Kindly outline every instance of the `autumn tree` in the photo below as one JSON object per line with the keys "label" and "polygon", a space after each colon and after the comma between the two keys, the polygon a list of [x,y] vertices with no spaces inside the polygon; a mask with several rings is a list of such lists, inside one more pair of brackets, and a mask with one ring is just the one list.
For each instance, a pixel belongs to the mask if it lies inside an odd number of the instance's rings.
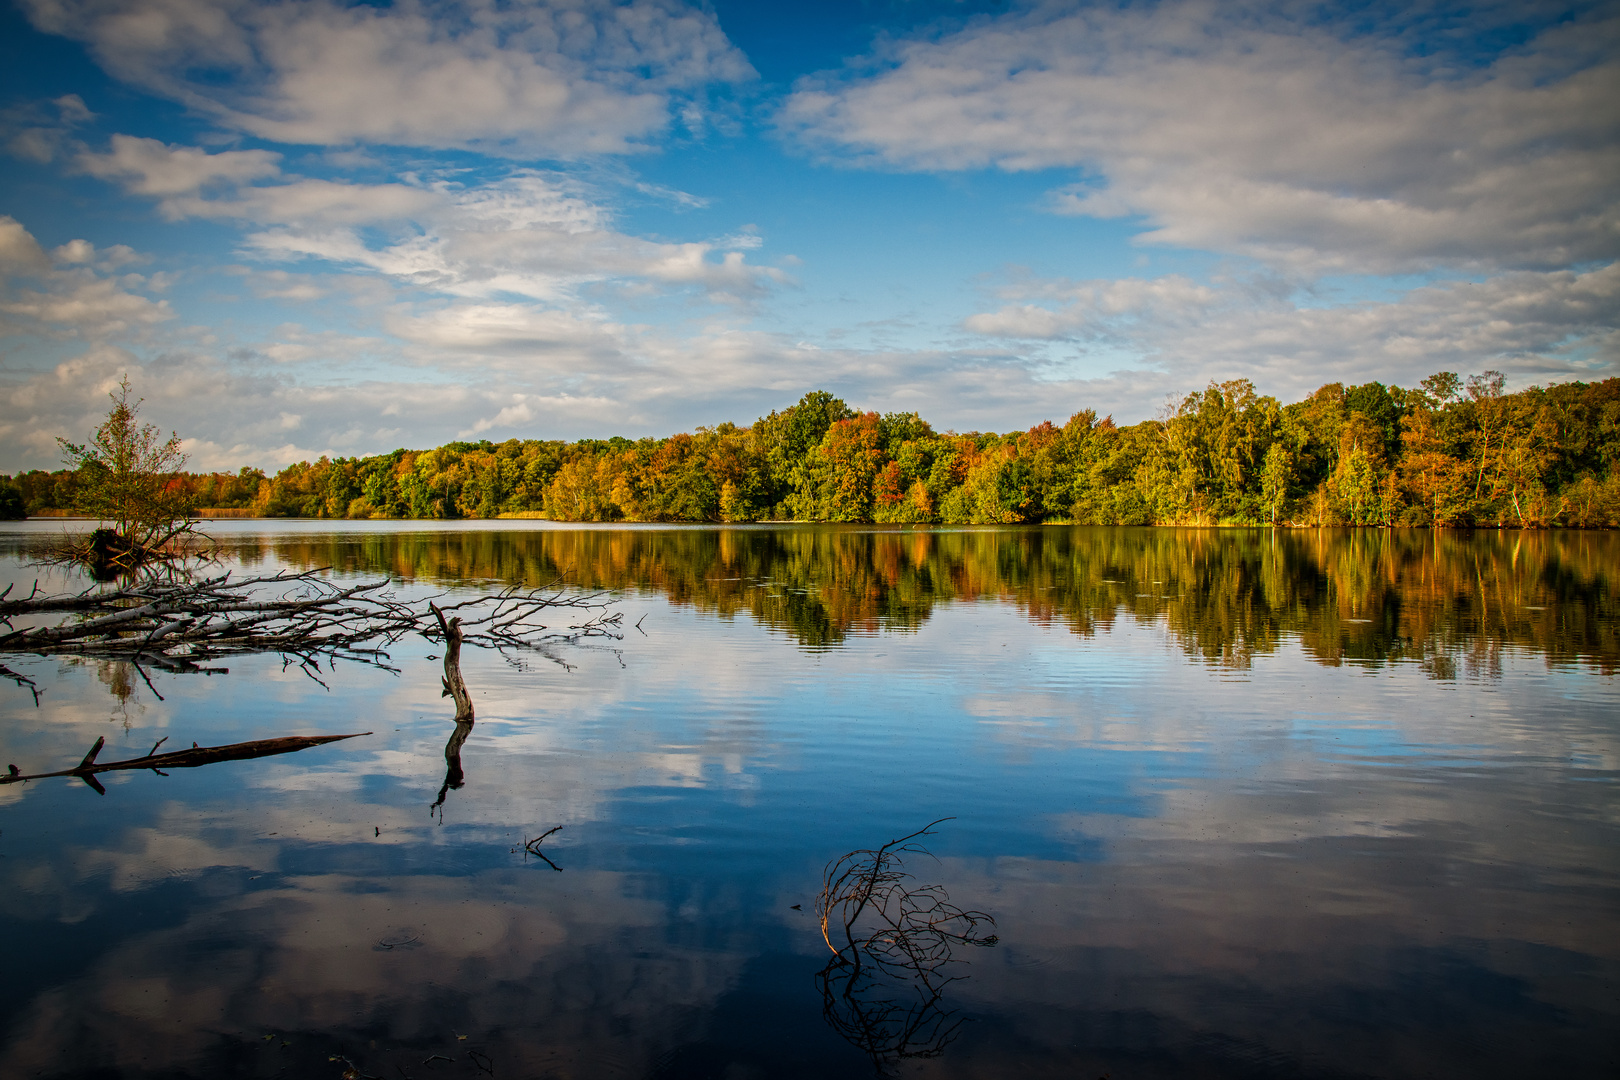
{"label": "autumn tree", "polygon": [[796,491],[792,501],[796,517],[813,520],[859,522],[872,521],[874,484],[884,466],[882,421],[874,411],[846,419],[837,420],[827,428],[820,443],[805,458],[796,474]]}

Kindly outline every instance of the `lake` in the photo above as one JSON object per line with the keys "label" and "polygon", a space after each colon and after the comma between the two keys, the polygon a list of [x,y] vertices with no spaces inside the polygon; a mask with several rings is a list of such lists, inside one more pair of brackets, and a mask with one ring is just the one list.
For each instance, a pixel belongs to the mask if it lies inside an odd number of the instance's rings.
{"label": "lake", "polygon": [[[408,638],[389,648],[391,668],[342,662],[314,677],[276,656],[234,657],[213,674],[25,655],[0,657],[22,679],[1,682],[0,761],[30,773],[72,768],[99,736],[113,757],[290,735],[372,733],[268,759],[101,775],[105,795],[72,777],[0,786],[0,937],[6,948],[0,1077],[1114,1077],[1591,1077],[1620,1071],[1620,535],[1601,533],[1202,530],[1105,528],[585,527],[538,523],[234,521],[211,524],[223,567],[239,574],[324,567],[344,582],[389,577],[401,596],[462,598],[516,584],[605,593],[622,634],[507,655],[469,647],[461,664],[478,713],[456,756],[436,643]],[[913,920],[870,939],[861,970],[836,965],[815,914],[825,867],[941,820],[889,879]],[[0,529],[0,581],[76,590],[86,583],[32,562],[61,523],[20,522]],[[993,917],[969,928],[953,912]]]}

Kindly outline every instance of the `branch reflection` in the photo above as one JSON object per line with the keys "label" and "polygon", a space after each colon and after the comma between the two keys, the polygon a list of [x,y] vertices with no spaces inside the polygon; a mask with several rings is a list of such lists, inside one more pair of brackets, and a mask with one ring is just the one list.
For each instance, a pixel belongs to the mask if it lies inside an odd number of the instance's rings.
{"label": "branch reflection", "polygon": [[443,808],[448,791],[461,789],[466,784],[460,755],[462,748],[473,728],[474,722],[471,718],[457,721],[445,747],[446,773],[435,802],[430,806],[430,817],[436,812],[441,825],[443,820]]}

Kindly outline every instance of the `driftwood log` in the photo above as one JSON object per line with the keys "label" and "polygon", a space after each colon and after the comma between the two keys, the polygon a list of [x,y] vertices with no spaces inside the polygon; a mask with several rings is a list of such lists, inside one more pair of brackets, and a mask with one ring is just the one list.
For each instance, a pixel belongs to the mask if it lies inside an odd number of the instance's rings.
{"label": "driftwood log", "polygon": [[167,738],[160,739],[147,754],[137,758],[97,764],[97,758],[105,744],[105,737],[99,737],[78,765],[70,769],[23,775],[15,764],[8,766],[8,774],[0,777],[0,785],[57,777],[78,777],[102,795],[106,789],[94,778],[97,773],[130,770],[150,770],[163,775],[165,769],[192,768],[220,762],[252,759],[294,752],[315,746],[372,734],[364,732],[340,735],[282,737],[210,747],[198,747],[158,754],[157,750]]}

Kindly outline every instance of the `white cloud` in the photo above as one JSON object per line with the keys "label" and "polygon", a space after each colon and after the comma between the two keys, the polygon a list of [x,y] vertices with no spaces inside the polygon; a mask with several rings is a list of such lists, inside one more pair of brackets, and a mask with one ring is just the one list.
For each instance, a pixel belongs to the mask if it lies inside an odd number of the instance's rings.
{"label": "white cloud", "polygon": [[435,207],[441,200],[430,190],[399,183],[363,184],[304,178],[281,184],[240,188],[231,197],[209,198],[194,195],[165,200],[161,207],[169,217],[230,218],[269,224],[295,222],[305,227],[331,225],[346,226],[408,220]]}
{"label": "white cloud", "polygon": [[[1471,373],[1494,367],[1514,372],[1517,382],[1605,378],[1620,372],[1620,264],[1588,271],[1510,272],[1479,282],[1444,282],[1415,289],[1395,300],[1310,306],[1234,282],[1212,290],[1173,277],[1145,282],[1020,282],[1002,291],[1009,298],[1029,297],[1041,302],[1015,303],[967,318],[963,326],[976,334],[1014,339],[1050,339],[1060,344],[1039,351],[1051,372],[1095,371],[1099,364],[1118,369],[1094,385],[1138,414],[1166,384],[1181,392],[1215,379],[1249,377],[1264,391],[1294,401],[1326,381],[1377,379],[1409,386],[1440,369]],[[1080,345],[1079,357],[1063,358],[1062,342]]]}
{"label": "white cloud", "polygon": [[[671,243],[643,240],[613,230],[610,215],[564,179],[523,170],[497,182],[464,191],[448,185],[414,189],[400,185],[326,185],[318,190],[288,190],[318,183],[247,189],[236,201],[210,201],[209,214],[239,213],[280,222],[280,227],[249,235],[247,244],[268,258],[311,258],[366,268],[419,286],[462,296],[488,297],[513,294],[554,302],[569,299],[583,283],[631,278],[668,286],[697,286],[719,301],[747,301],[787,278],[778,269],[749,265],[741,251],[720,249],[708,242]],[[401,239],[374,247],[343,218],[349,207],[376,220],[409,221],[414,227]]]}
{"label": "white cloud", "polygon": [[169,145],[155,139],[116,134],[110,138],[110,150],[102,154],[86,151],[78,155],[77,164],[82,171],[99,178],[119,182],[132,193],[161,197],[191,194],[207,186],[221,182],[237,184],[279,175],[281,154],[262,150],[226,151],[211,154],[200,148]]}
{"label": "white cloud", "polygon": [[1215,289],[1198,284],[1179,274],[1151,280],[1131,279],[1085,282],[1027,282],[1006,292],[1059,300],[1063,305],[1055,309],[1031,303],[1006,306],[995,312],[974,314],[964,321],[965,328],[977,334],[1001,337],[1047,339],[1083,336],[1101,327],[1149,319],[1159,326],[1181,323],[1214,305],[1219,296]]}
{"label": "white cloud", "polygon": [[531,423],[535,418],[535,412],[522,395],[518,395],[518,400],[512,404],[500,409],[494,416],[480,419],[466,432],[464,437],[472,437],[497,428],[510,428]]}
{"label": "white cloud", "polygon": [[0,274],[7,275],[38,272],[48,268],[51,262],[36,240],[21,223],[8,216],[0,215]]}
{"label": "white cloud", "polygon": [[116,244],[99,250],[89,241],[79,238],[53,249],[51,256],[56,262],[69,265],[89,266],[108,274],[128,265],[150,261],[148,257],[141,255],[126,245]]}
{"label": "white cloud", "polygon": [[155,301],[127,291],[114,281],[75,274],[57,279],[48,290],[19,290],[0,299],[0,313],[17,321],[9,326],[0,323],[0,330],[33,329],[46,334],[102,338],[166,321],[175,316],[167,301]]}
{"label": "white cloud", "polygon": [[335,381],[353,377],[354,373],[381,357],[392,357],[396,350],[395,343],[382,337],[327,330],[312,330],[298,323],[284,323],[272,329],[262,340],[230,350],[228,356],[250,367],[261,358],[279,367],[303,364],[308,374],[337,376]]}
{"label": "white cloud", "polygon": [[[367,269],[419,286],[464,295],[512,293],[556,302],[583,283],[628,278],[665,286],[698,286],[715,300],[742,303],[762,295],[770,285],[788,280],[781,270],[748,264],[743,253],[763,243],[754,227],[714,242],[670,243],[644,240],[614,231],[611,215],[574,182],[558,174],[518,169],[495,181],[467,186],[451,180],[364,184],[283,175],[275,155],[260,150],[217,153],[116,134],[109,154],[80,156],[81,169],[124,184],[132,192],[160,197],[160,209],[167,218],[233,219],[270,227],[246,237],[246,246],[271,259],[315,259]],[[379,241],[358,231],[365,226],[388,226],[393,238]],[[262,178],[284,182],[252,185]]]}
{"label": "white cloud", "polygon": [[[34,102],[12,107],[0,114],[0,134],[6,137],[7,150],[20,158],[42,164],[55,160],[72,142],[72,130],[90,121],[94,116],[78,94],[67,94],[47,103]],[[55,109],[46,109],[47,104]]]}
{"label": "white cloud", "polygon": [[709,83],[747,80],[754,72],[723,35],[712,13],[671,0],[557,0],[402,2],[383,7],[314,0],[264,3],[240,0],[24,0],[35,27],[86,42],[105,70],[128,82],[184,103],[228,126],[281,143],[333,145],[358,142],[562,156],[623,152],[666,127],[672,107],[702,113],[697,97]]}
{"label": "white cloud", "polygon": [[53,258],[58,262],[70,264],[82,264],[89,263],[94,257],[94,246],[88,241],[81,239],[75,239],[58,247],[52,253]]}
{"label": "white cloud", "polygon": [[[120,334],[139,336],[144,330],[175,317],[167,301],[155,301],[129,290],[142,287],[159,290],[169,283],[166,275],[148,279],[136,274],[104,277],[140,257],[120,244],[99,253],[87,240],[72,240],[52,253],[67,269],[52,269],[51,260],[24,226],[9,217],[0,216],[0,329],[0,336],[21,334],[97,340]],[[25,288],[2,279],[23,275],[31,277],[39,287]]]}
{"label": "white cloud", "polygon": [[67,94],[51,101],[58,108],[60,123],[69,126],[75,126],[87,123],[93,119],[94,115],[80,96],[76,94]]}
{"label": "white cloud", "polygon": [[474,303],[449,305],[424,314],[395,314],[385,321],[390,333],[412,343],[485,356],[516,351],[537,359],[552,350],[602,347],[613,342],[620,327],[529,304]]}
{"label": "white cloud", "polygon": [[310,301],[324,299],[331,291],[327,282],[313,275],[294,274],[286,271],[274,270],[256,272],[245,268],[231,271],[240,273],[247,278],[254,295],[260,298],[299,301]]}
{"label": "white cloud", "polygon": [[1620,60],[1620,18],[1575,18],[1480,66],[1451,54],[1418,57],[1397,34],[1378,37],[1272,8],[1190,1],[1147,6],[1081,8],[1045,2],[940,37],[900,42],[879,57],[879,66],[802,82],[779,115],[783,127],[831,155],[895,167],[933,170],[1076,168],[1097,179],[1054,193],[1054,210],[1107,217],[1140,214],[1150,222],[1149,241],[1247,255],[1308,272],[1336,269],[1383,272],[1438,266],[1554,268],[1620,256]]}

